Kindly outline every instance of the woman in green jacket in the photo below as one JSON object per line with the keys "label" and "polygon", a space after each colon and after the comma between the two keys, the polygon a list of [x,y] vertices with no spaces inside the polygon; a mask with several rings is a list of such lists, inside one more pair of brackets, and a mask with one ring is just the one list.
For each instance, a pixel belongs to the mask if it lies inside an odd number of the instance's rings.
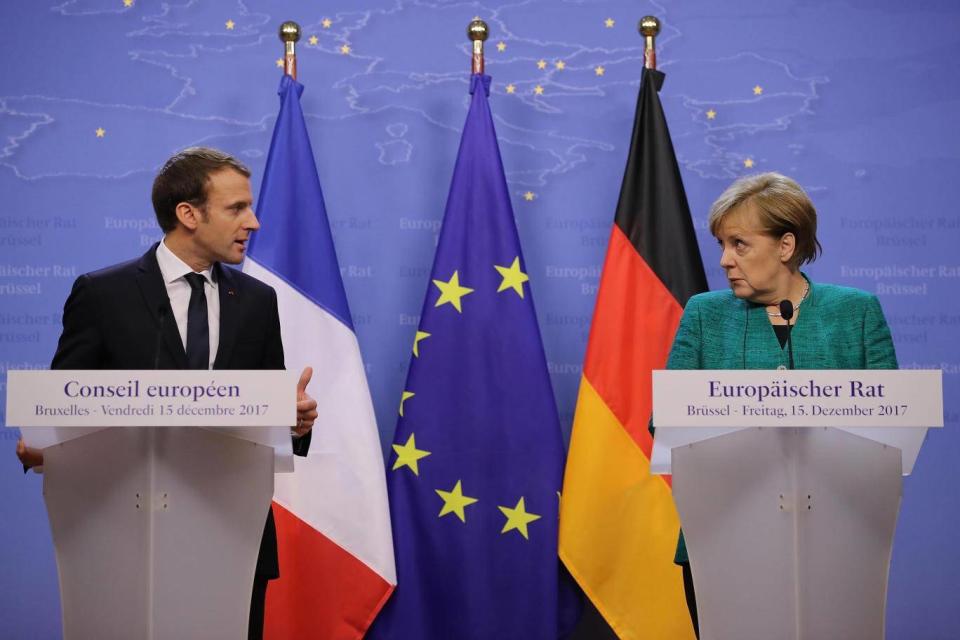
{"label": "woman in green jacket", "polygon": [[[876,296],[857,289],[812,282],[799,268],[819,256],[822,247],[816,237],[817,219],[813,203],[796,182],[780,174],[768,173],[737,179],[712,205],[709,220],[710,230],[721,246],[720,264],[726,274],[731,290],[703,293],[688,299],[667,363],[667,369],[787,369],[791,362],[787,348],[788,323],[781,313],[781,302],[789,300],[793,309],[791,342],[794,369],[896,369],[897,361],[890,333]],[[686,547],[681,533],[675,561],[683,567],[688,604],[695,628],[697,624],[695,598]]]}

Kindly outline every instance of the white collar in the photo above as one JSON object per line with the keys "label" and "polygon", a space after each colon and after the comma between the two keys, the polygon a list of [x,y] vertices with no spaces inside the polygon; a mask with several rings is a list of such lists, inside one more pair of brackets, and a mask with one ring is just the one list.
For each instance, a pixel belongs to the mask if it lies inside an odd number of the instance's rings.
{"label": "white collar", "polygon": [[[168,248],[162,239],[156,250],[156,255],[159,267],[165,284],[169,284],[179,279],[184,278],[185,274],[194,273],[194,270]],[[215,280],[213,276],[213,271],[212,267],[198,273],[204,276],[206,281],[215,286]]]}

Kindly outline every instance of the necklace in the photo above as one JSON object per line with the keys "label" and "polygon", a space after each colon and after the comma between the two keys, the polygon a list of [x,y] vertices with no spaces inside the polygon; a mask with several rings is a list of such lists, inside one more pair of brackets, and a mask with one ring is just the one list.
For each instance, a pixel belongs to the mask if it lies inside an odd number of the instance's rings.
{"label": "necklace", "polygon": [[[800,307],[803,302],[807,296],[809,291],[809,283],[806,283],[800,299],[797,303],[794,308],[796,312]],[[767,315],[770,317],[782,317],[780,311],[774,312],[766,311]]]}

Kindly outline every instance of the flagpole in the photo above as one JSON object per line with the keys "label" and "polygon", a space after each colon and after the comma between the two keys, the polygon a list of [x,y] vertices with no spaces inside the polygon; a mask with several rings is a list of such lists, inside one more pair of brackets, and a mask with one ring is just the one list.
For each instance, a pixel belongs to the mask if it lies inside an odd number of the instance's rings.
{"label": "flagpole", "polygon": [[473,42],[472,63],[472,74],[484,74],[484,58],[483,43],[488,37],[488,25],[483,21],[476,17],[468,26],[467,30],[468,38]]}
{"label": "flagpole", "polygon": [[656,61],[655,38],[660,30],[660,22],[655,16],[645,16],[640,21],[638,25],[638,30],[644,38],[644,66],[648,69],[656,70]]}
{"label": "flagpole", "polygon": [[287,21],[280,25],[278,36],[284,43],[284,73],[295,80],[297,76],[295,44],[300,38],[301,34],[300,26],[295,22],[291,21]]}

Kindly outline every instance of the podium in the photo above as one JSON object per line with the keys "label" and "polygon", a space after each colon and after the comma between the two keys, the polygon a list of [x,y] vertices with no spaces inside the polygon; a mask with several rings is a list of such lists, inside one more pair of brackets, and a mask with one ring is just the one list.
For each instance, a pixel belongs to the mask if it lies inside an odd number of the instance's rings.
{"label": "podium", "polygon": [[290,428],[296,421],[296,375],[281,371],[13,371],[8,373],[7,425],[19,427],[27,444],[44,450],[43,488],[57,561],[65,640],[149,638],[155,640],[195,638],[233,640],[246,637],[256,561],[273,492],[273,473],[293,470]]}
{"label": "podium", "polygon": [[651,460],[653,473],[672,473],[672,490],[684,532],[696,593],[701,640],[760,638],[767,640],[816,640],[828,638],[875,640],[884,637],[886,595],[892,544],[902,492],[902,476],[911,472],[928,427],[943,427],[941,371],[713,371],[654,371],[654,407],[655,441]]}

